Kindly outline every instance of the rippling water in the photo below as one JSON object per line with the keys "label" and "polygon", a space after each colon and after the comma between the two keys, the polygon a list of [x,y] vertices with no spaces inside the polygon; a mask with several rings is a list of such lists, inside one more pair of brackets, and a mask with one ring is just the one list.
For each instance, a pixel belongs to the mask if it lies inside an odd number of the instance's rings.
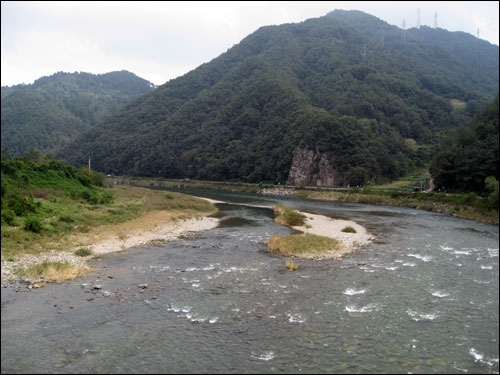
{"label": "rippling water", "polygon": [[[96,264],[99,268],[91,277],[35,290],[16,293],[11,289],[2,290],[2,372],[56,372],[75,373],[96,372],[269,373],[348,373],[371,372],[498,373],[499,342],[498,227],[412,209],[291,199],[238,194],[203,193],[210,197],[237,203],[220,205],[220,227],[177,242],[138,248],[102,257]],[[296,260],[299,270],[293,273],[286,269],[284,259],[269,253],[262,241],[274,234],[288,234],[290,230],[274,223],[270,207],[278,201],[304,211],[345,219],[352,219],[367,227],[377,238],[376,242],[339,262]],[[94,291],[90,288],[98,282],[103,290]],[[149,284],[145,290],[139,284]]]}

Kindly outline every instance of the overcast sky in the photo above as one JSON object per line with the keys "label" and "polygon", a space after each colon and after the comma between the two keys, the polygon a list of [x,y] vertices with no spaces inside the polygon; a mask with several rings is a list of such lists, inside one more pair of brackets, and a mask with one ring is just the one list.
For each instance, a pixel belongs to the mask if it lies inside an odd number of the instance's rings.
{"label": "overcast sky", "polygon": [[127,70],[158,85],[179,76],[216,57],[262,26],[301,22],[307,19],[323,16],[334,9],[361,10],[400,28],[405,20],[407,28],[417,27],[417,9],[420,9],[420,24],[433,27],[436,13],[438,27],[453,31],[464,31],[476,36],[479,27],[479,37],[497,45],[499,41],[499,1],[401,2],[362,1],[350,2],[341,1],[273,2],[100,2],[29,2],[1,1],[1,86],[31,82],[36,79],[60,71],[69,72],[82,71],[96,74],[119,70]]}

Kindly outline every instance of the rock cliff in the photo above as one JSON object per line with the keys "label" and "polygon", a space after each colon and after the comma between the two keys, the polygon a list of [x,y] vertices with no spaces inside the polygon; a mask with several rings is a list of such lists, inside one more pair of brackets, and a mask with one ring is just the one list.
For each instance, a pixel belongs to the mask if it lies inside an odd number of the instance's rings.
{"label": "rock cliff", "polygon": [[287,184],[290,185],[306,185],[331,186],[338,184],[340,177],[339,173],[334,167],[325,153],[321,153],[316,147],[316,150],[306,148],[302,149],[298,149],[295,153],[289,173]]}

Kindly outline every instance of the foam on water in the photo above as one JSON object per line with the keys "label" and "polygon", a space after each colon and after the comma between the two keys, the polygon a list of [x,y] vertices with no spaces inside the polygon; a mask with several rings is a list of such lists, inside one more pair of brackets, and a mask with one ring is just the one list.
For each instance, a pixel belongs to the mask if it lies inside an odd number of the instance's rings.
{"label": "foam on water", "polygon": [[449,296],[451,294],[437,290],[431,290],[430,292],[432,296],[438,297],[441,298]]}
{"label": "foam on water", "polygon": [[447,251],[454,250],[453,247],[448,247],[440,245],[440,248],[443,250]]}
{"label": "foam on water", "polygon": [[455,254],[460,255],[471,255],[471,252],[468,250],[456,250],[452,252]]}
{"label": "foam on water", "polygon": [[346,295],[352,295],[363,294],[367,291],[366,290],[362,289],[361,290],[357,290],[353,288],[348,288],[342,293]]}
{"label": "foam on water", "polygon": [[349,305],[345,307],[345,310],[349,312],[357,313],[361,313],[370,312],[379,308],[377,304],[369,304],[360,308],[359,308],[354,305]]}
{"label": "foam on water", "polygon": [[394,271],[398,269],[398,268],[397,266],[393,266],[391,267],[385,267],[386,270]]}
{"label": "foam on water", "polygon": [[480,265],[481,269],[486,270],[492,270],[493,266],[489,265],[490,266],[481,265],[481,267]]}
{"label": "foam on water", "polygon": [[410,262],[405,262],[407,263],[403,263],[402,265],[408,267],[413,267],[417,266],[417,264]]}
{"label": "foam on water", "polygon": [[305,318],[301,317],[303,316],[299,314],[293,314],[287,313],[289,323],[303,323],[305,322]]}
{"label": "foam on water", "polygon": [[426,256],[419,254],[408,254],[407,256],[416,258],[421,260],[425,262],[428,262],[432,260],[432,256]]}
{"label": "foam on water", "polygon": [[276,356],[274,352],[270,351],[259,354],[258,354],[252,351],[251,358],[262,361],[268,361],[274,359]]}
{"label": "foam on water", "polygon": [[498,253],[499,249],[497,247],[496,249],[492,248],[488,248],[487,250],[490,257],[498,257]]}
{"label": "foam on water", "polygon": [[407,313],[414,321],[431,320],[431,321],[438,317],[439,317],[439,315],[434,313],[432,314],[423,314],[409,309],[408,308]]}

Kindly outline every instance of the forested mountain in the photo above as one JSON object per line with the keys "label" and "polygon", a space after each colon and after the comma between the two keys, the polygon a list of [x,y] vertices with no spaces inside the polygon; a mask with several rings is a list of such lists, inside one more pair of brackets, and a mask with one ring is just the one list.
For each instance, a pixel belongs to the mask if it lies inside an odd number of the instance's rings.
{"label": "forested mountain", "polygon": [[13,156],[18,156],[27,151],[36,150],[43,153],[50,152],[68,143],[78,135],[87,130],[110,114],[121,109],[133,99],[152,90],[155,85],[126,71],[121,71],[98,75],[86,73],[66,73],[60,72],[48,77],[43,77],[28,85],[19,85],[1,88],[1,148],[9,147],[9,153]]}
{"label": "forested mountain", "polygon": [[[303,150],[314,150],[316,163],[310,163],[315,169],[327,164],[334,184],[358,184],[397,178],[418,165],[423,165],[430,160],[430,145],[437,143],[445,133],[469,121],[480,106],[493,98],[498,91],[498,47],[464,34],[426,28],[403,31],[372,16],[356,11],[334,11],[328,15],[296,24],[262,27],[217,58],[139,98],[118,113],[81,136],[58,155],[78,166],[84,165],[90,154],[94,168],[107,173],[222,180],[233,179],[254,182],[286,182],[288,175],[295,155],[309,154]],[[479,53],[482,61],[468,54],[468,47],[472,54]]]}
{"label": "forested mountain", "polygon": [[491,177],[496,178],[497,193],[497,202],[498,200],[499,158],[499,95],[482,111],[476,115],[473,122],[468,127],[461,127],[457,129],[444,139],[440,145],[438,153],[432,161],[431,170],[435,184],[438,188],[453,191],[483,192],[488,189],[486,178]]}

